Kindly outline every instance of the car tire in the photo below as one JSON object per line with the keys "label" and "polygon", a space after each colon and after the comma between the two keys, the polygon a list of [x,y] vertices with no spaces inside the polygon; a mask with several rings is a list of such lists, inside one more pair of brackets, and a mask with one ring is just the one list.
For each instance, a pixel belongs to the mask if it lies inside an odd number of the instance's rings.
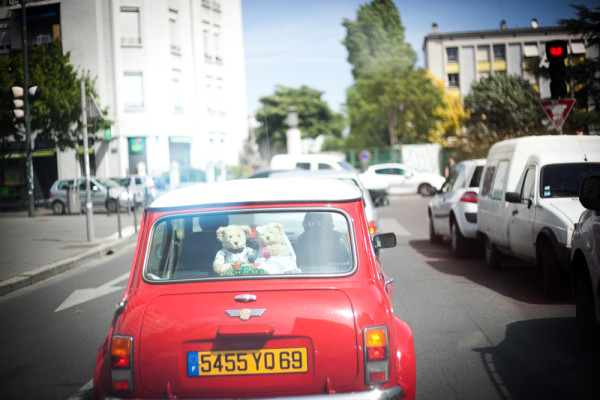
{"label": "car tire", "polygon": [[585,263],[578,270],[575,281],[576,326],[578,342],[583,345],[592,344],[595,338],[597,341],[598,329],[595,318],[595,306],[593,296],[593,291],[587,265]]}
{"label": "car tire", "polygon": [[435,233],[435,229],[433,224],[433,220],[431,214],[429,214],[429,240],[431,244],[440,244],[443,240],[442,236],[438,235]]}
{"label": "car tire", "polygon": [[494,270],[499,269],[502,263],[502,254],[492,242],[486,236],[485,241],[485,258],[486,264],[490,270]]}
{"label": "car tire", "polygon": [[65,213],[66,212],[66,208],[64,203],[58,200],[52,203],[52,210],[54,215],[60,215]]}
{"label": "car tire", "polygon": [[418,188],[418,193],[422,195],[423,196],[430,196],[434,194],[435,192],[435,188],[429,184],[425,183],[423,184],[421,184]]}
{"label": "car tire", "polygon": [[537,259],[541,274],[543,293],[546,298],[551,298],[555,289],[556,289],[557,279],[559,272],[560,265],[558,264],[555,252],[551,244],[547,240],[543,240],[539,243]]}
{"label": "car tire", "polygon": [[466,256],[469,242],[462,234],[458,225],[454,220],[452,220],[450,230],[451,228],[451,248],[453,256],[458,258],[462,258]]}
{"label": "car tire", "polygon": [[106,205],[107,210],[111,213],[115,213],[118,211],[117,208],[117,201],[113,199],[109,199],[111,200],[107,200]]}

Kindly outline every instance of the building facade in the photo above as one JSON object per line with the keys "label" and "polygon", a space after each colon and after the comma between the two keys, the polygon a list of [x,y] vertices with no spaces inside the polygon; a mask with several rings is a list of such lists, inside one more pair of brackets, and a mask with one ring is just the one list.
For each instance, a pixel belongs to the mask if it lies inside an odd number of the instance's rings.
{"label": "building facade", "polygon": [[425,58],[425,67],[438,79],[445,81],[447,90],[463,99],[469,93],[471,84],[494,73],[512,74],[521,76],[529,80],[538,90],[542,99],[550,98],[549,80],[541,77],[539,81],[525,70],[527,60],[538,56],[545,63],[545,42],[552,40],[565,40],[569,42],[571,63],[576,63],[586,57],[586,50],[582,37],[574,37],[560,27],[539,27],[536,20],[532,19],[530,28],[508,28],[503,20],[498,30],[493,30],[447,33],[439,33],[437,24],[433,24],[432,32],[425,37],[423,47]]}
{"label": "building facade", "polygon": [[[93,142],[90,160],[92,174],[103,177],[116,177],[131,174],[170,175],[173,184],[198,177],[197,170],[209,181],[225,179],[225,166],[238,164],[248,129],[246,105],[241,0],[27,0],[28,46],[50,42],[60,36],[64,53],[70,52],[72,65],[96,78],[97,100],[101,108],[108,107],[108,119],[113,121],[111,128],[99,133]],[[50,147],[45,153],[48,158],[43,164],[55,164],[54,170],[42,177],[35,171],[37,185],[44,189],[55,179],[82,176],[84,172],[82,150],[59,151]],[[9,57],[13,51],[21,51],[21,28],[19,20],[21,6],[17,0],[2,0],[0,4],[0,56]]]}

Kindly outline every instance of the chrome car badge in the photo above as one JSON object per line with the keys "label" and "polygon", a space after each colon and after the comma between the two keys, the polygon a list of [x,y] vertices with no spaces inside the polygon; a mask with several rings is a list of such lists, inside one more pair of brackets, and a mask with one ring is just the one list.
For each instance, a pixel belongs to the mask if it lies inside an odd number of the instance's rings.
{"label": "chrome car badge", "polygon": [[267,310],[265,309],[250,309],[244,308],[246,309],[234,310],[226,310],[227,315],[231,317],[239,317],[240,319],[245,321],[250,319],[251,317],[260,316]]}

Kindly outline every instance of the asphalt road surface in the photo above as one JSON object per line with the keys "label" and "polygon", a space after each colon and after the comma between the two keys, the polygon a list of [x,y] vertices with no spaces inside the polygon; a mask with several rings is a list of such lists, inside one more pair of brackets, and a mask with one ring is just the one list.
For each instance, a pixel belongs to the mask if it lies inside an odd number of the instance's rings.
{"label": "asphalt road surface", "polygon": [[[575,310],[566,284],[555,300],[544,300],[536,270],[523,262],[510,261],[497,271],[487,270],[477,245],[473,245],[473,256],[458,260],[450,256],[449,244],[431,245],[428,240],[426,209],[429,198],[413,195],[392,197],[390,206],[379,209],[382,232],[394,231],[399,239],[397,248],[382,250],[380,256],[388,274],[395,279],[393,286],[393,301],[395,313],[411,325],[415,338],[417,365],[417,399],[567,399],[600,398],[598,379],[600,372],[597,348],[579,348],[576,343],[574,320]],[[8,399],[91,399],[91,389],[96,350],[107,333],[114,309],[124,290],[134,251],[132,246],[101,260],[0,298],[0,313],[2,320],[0,331],[0,397]]]}

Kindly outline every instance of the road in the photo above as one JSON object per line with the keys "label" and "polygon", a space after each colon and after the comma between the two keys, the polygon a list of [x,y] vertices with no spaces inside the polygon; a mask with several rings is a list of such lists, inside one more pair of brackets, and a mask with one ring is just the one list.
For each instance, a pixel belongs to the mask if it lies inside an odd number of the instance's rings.
{"label": "road", "polygon": [[[517,261],[508,262],[498,271],[489,271],[474,247],[474,257],[458,260],[451,257],[448,245],[431,245],[428,240],[426,209],[429,198],[413,195],[392,198],[390,206],[379,209],[382,231],[394,231],[398,238],[398,247],[382,250],[380,256],[388,274],[394,278],[393,299],[395,313],[409,323],[414,331],[417,360],[417,399],[444,399],[600,398],[600,392],[595,386],[600,370],[596,349],[578,349],[575,342],[574,307],[565,284],[563,295],[551,302],[544,300],[534,269]],[[0,397],[10,399],[89,399],[96,351],[102,339],[107,333],[114,307],[123,292],[133,255],[133,247],[129,247],[102,260],[0,298],[0,312],[4,319],[0,332]]]}

